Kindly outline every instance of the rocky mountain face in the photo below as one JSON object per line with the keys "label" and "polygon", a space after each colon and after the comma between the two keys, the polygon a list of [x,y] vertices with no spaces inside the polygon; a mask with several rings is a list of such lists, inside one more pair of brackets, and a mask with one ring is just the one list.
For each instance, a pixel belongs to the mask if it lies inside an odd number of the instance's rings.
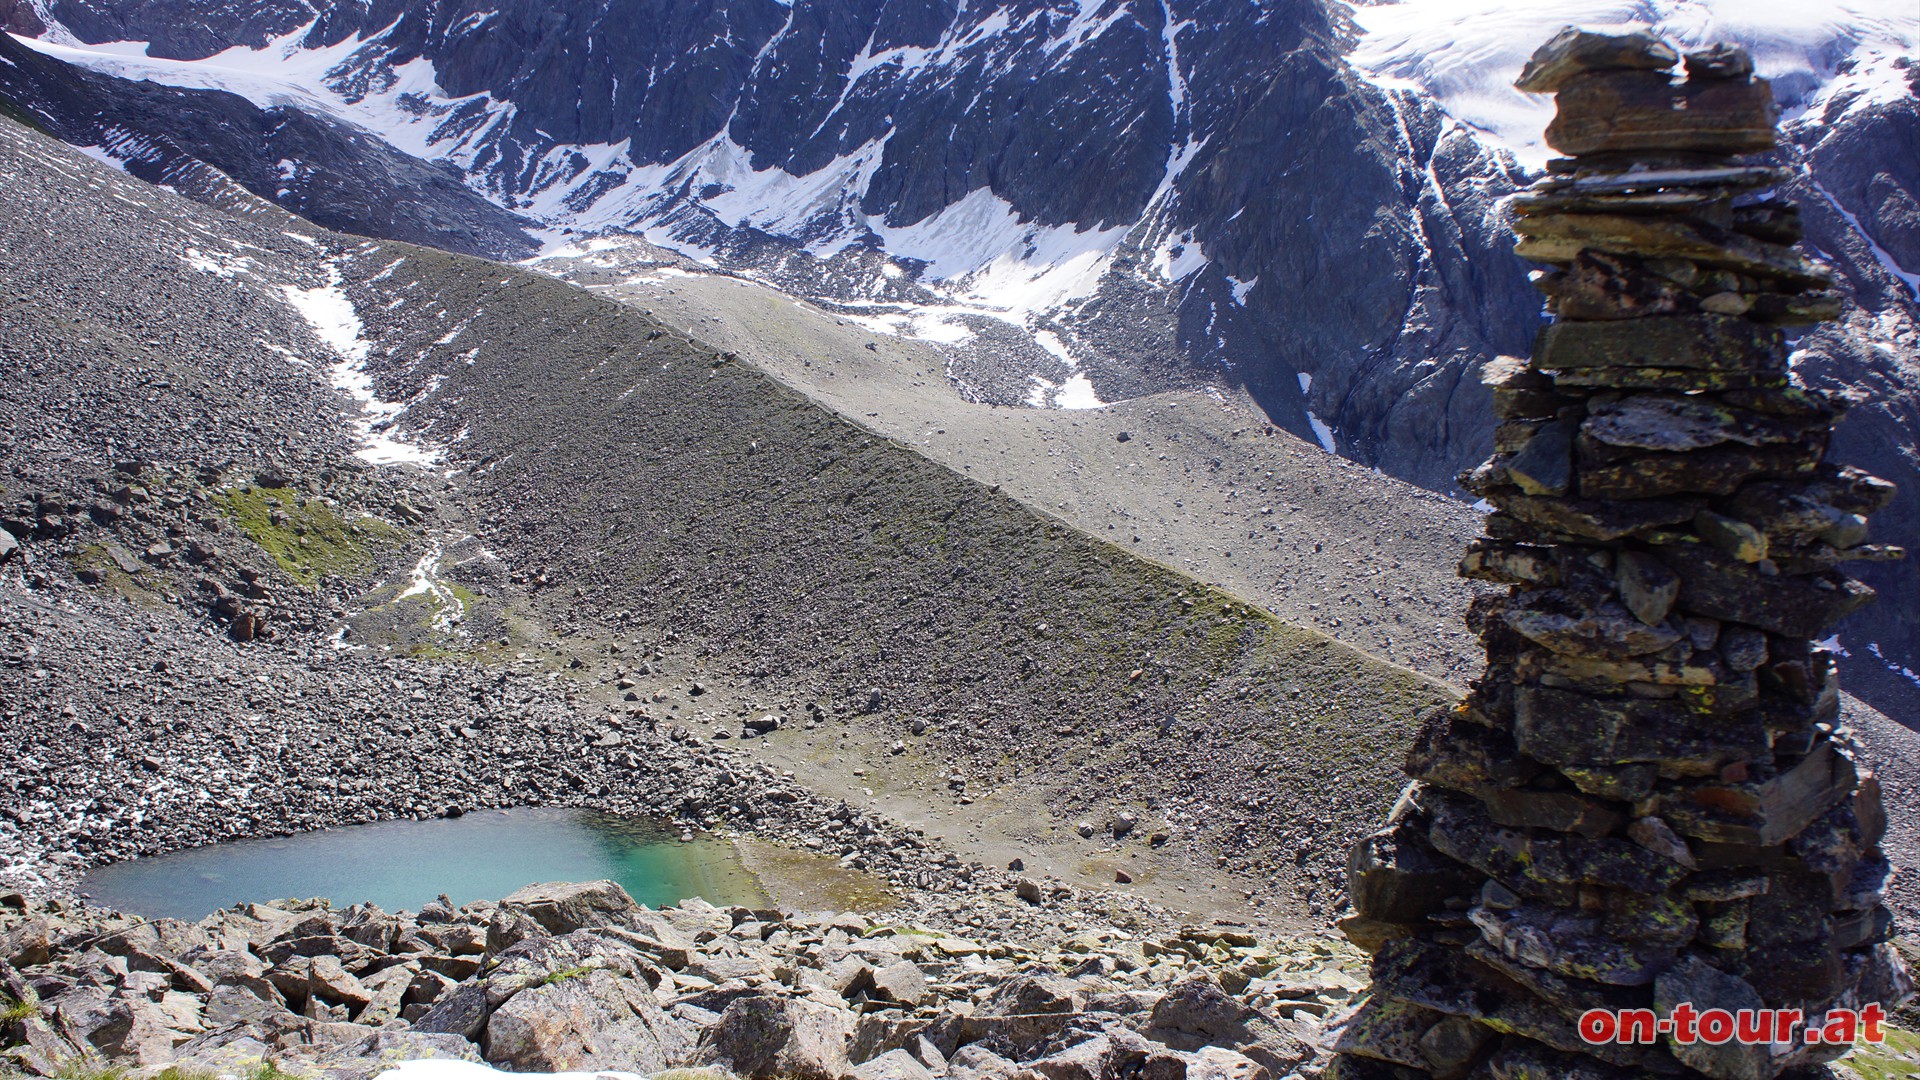
{"label": "rocky mountain face", "polygon": [[[1451,41],[1412,40],[1421,63],[1377,44],[1424,10],[1422,0],[1352,9],[1336,0],[1083,0],[997,4],[638,0],[622,3],[212,3],[205,0],[57,0],[11,17],[44,22],[39,48],[96,73],[0,66],[0,95],[67,119],[49,126],[76,141],[111,145],[102,117],[149,142],[178,128],[168,114],[205,103],[116,84],[62,110],[60,87],[113,74],[186,88],[224,86],[262,110],[174,141],[233,173],[250,189],[338,227],[489,254],[517,250],[519,221],[487,218],[466,193],[574,236],[641,237],[859,313],[894,317],[894,331],[958,342],[949,376],[976,398],[1010,404],[1085,405],[1208,380],[1244,382],[1279,426],[1386,472],[1444,492],[1491,446],[1491,412],[1474,373],[1492,356],[1526,352],[1541,309],[1501,209],[1538,161],[1446,87]],[[1778,84],[1799,118],[1788,125],[1812,246],[1840,269],[1855,316],[1805,342],[1806,378],[1871,387],[1873,399],[1841,433],[1865,467],[1904,481],[1912,435],[1916,224],[1913,69],[1845,52],[1864,32],[1827,30],[1824,59]],[[1894,712],[1920,702],[1920,636],[1904,616],[1917,583],[1903,567],[1875,580],[1896,598],[1844,632],[1853,685]],[[462,177],[466,191],[420,176],[351,141],[354,127]],[[1914,539],[1920,494],[1907,495],[1885,516],[1885,539]],[[144,57],[57,47],[56,40],[148,42]]]}
{"label": "rocky mountain face", "polygon": [[458,171],[403,153],[377,137],[321,113],[286,107],[261,107],[233,93],[131,82],[52,60],[0,34],[0,101],[10,102],[19,114],[73,145],[96,148],[139,179],[204,192],[209,184],[237,186],[324,226],[438,245],[451,250],[497,258],[523,257],[536,249],[525,230],[533,224],[491,203],[467,187]]}
{"label": "rocky mountain face", "polygon": [[[145,40],[151,56],[199,61],[230,47],[326,57],[308,84],[335,112],[466,171],[472,185],[504,205],[562,227],[635,229],[683,247],[729,249],[749,237],[774,240],[730,260],[781,264],[803,290],[853,300],[941,303],[1058,332],[1062,355],[1029,357],[1010,375],[985,358],[957,374],[984,395],[1018,404],[1079,373],[1106,400],[1207,378],[1247,380],[1280,423],[1306,438],[1321,429],[1342,451],[1442,487],[1487,433],[1465,366],[1419,365],[1430,357],[1479,357],[1524,346],[1534,300],[1508,251],[1493,202],[1515,186],[1512,165],[1414,96],[1384,94],[1348,70],[1340,55],[1349,31],[1343,7],[1318,3],[1167,2],[829,5],[756,3],[569,5],[332,5],[316,19],[307,5],[56,4],[49,10],[82,41]],[[861,257],[870,249],[894,256],[890,267]]]}

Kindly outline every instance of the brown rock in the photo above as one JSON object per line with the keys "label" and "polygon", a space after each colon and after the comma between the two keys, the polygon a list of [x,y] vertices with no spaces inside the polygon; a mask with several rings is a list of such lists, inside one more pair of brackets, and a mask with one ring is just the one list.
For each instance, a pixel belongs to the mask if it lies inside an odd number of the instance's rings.
{"label": "brown rock", "polygon": [[1729,79],[1744,79],[1752,75],[1755,69],[1752,55],[1743,47],[1725,43],[1720,43],[1698,51],[1687,53],[1684,59],[1684,68],[1690,78]]}
{"label": "brown rock", "polygon": [[686,1035],[661,1010],[646,982],[605,969],[575,973],[564,971],[548,975],[549,980],[514,993],[487,1017],[483,1054],[489,1062],[519,1072],[626,1070],[652,1074],[678,1063],[687,1046]]}
{"label": "brown rock", "polygon": [[1565,495],[1568,491],[1573,477],[1573,441],[1580,424],[1576,419],[1558,419],[1541,426],[1534,434],[1506,463],[1507,475],[1527,495]]}
{"label": "brown rock", "polygon": [[1658,317],[1614,322],[1555,322],[1541,329],[1537,339],[1533,363],[1536,368],[1550,371],[1595,367],[1674,367],[1742,371],[1776,367],[1784,360],[1784,340],[1780,331],[1721,316],[1695,315]]}
{"label": "brown rock", "polygon": [[1497,506],[1519,522],[1555,533],[1593,540],[1610,541],[1651,534],[1665,527],[1690,522],[1700,508],[1697,502],[1681,499],[1652,499],[1626,503],[1502,494],[1496,493],[1488,496]]}
{"label": "brown rock", "polygon": [[1336,1053],[1350,1054],[1419,1069],[1425,1069],[1429,1063],[1421,1045],[1422,1037],[1447,1017],[1435,1011],[1377,994],[1364,996],[1345,1012],[1329,1020],[1321,1040]]}
{"label": "brown rock", "polygon": [[1513,961],[1568,977],[1618,986],[1643,986],[1654,982],[1655,972],[1666,966],[1672,956],[1671,949],[1625,941],[1602,933],[1599,919],[1560,910],[1530,905],[1506,912],[1481,905],[1469,913],[1474,925],[1480,929],[1483,940]]}
{"label": "brown rock", "polygon": [[1743,563],[1757,563],[1767,558],[1769,547],[1767,535],[1747,522],[1703,509],[1695,518],[1694,524],[1701,537],[1726,554]]}
{"label": "brown rock", "polygon": [[1705,784],[1679,789],[1661,798],[1660,812],[1680,833],[1717,843],[1770,847],[1784,843],[1852,793],[1857,778],[1851,755],[1825,740],[1793,767],[1766,782],[1735,784]]}
{"label": "brown rock", "polygon": [[1730,155],[1769,150],[1777,143],[1774,126],[1778,113],[1768,81],[1698,80],[1676,83],[1659,71],[1604,71],[1577,75],[1563,81],[1558,91],[1556,116],[1545,131],[1548,145],[1565,154],[1692,152]]}
{"label": "brown rock", "polygon": [[500,910],[526,916],[553,934],[566,934],[579,929],[623,924],[626,918],[640,907],[622,887],[610,880],[584,883],[559,883],[531,885],[515,892],[500,902]]}
{"label": "brown rock", "polygon": [[1476,878],[1466,868],[1434,851],[1425,834],[1425,822],[1405,822],[1383,829],[1357,843],[1348,856],[1348,890],[1354,909],[1363,918],[1392,924],[1417,924],[1441,907],[1448,897],[1465,894],[1473,888]]}
{"label": "brown rock", "polygon": [[1616,554],[1615,562],[1617,587],[1625,607],[1649,627],[1664,625],[1678,596],[1680,579],[1653,555],[1633,550],[1622,550]]}
{"label": "brown rock", "polygon": [[[1655,981],[1654,1006],[1662,1015],[1670,1015],[1675,1005],[1688,1002],[1699,1012],[1722,1008],[1736,1015],[1742,1010],[1761,1010],[1767,1005],[1752,985],[1694,956],[1684,957]],[[1686,1044],[1669,1039],[1672,1054],[1687,1065],[1719,1080],[1771,1080],[1775,1073],[1767,1045],[1744,1045],[1732,1040],[1714,1046],[1698,1039]]]}
{"label": "brown rock", "polygon": [[1568,27],[1544,44],[1531,56],[1514,85],[1522,91],[1533,93],[1555,93],[1574,77],[1596,71],[1627,69],[1661,71],[1670,70],[1681,57],[1672,47],[1644,32],[1616,35],[1599,34]]}
{"label": "brown rock", "polygon": [[1592,838],[1602,837],[1613,833],[1626,819],[1620,810],[1601,801],[1575,792],[1505,788],[1477,792],[1494,823],[1515,828],[1542,828]]}
{"label": "brown rock", "polygon": [[1528,215],[1516,218],[1513,226],[1520,239],[1514,250],[1522,257],[1543,263],[1569,265],[1588,250],[1643,257],[1691,260],[1700,265],[1781,281],[1782,291],[1831,289],[1833,280],[1823,267],[1784,245],[1772,244],[1707,221],[1686,217],[1589,212]]}
{"label": "brown rock", "polygon": [[1580,321],[1628,319],[1664,315],[1687,315],[1699,307],[1692,293],[1669,279],[1642,270],[1623,256],[1589,248],[1577,251],[1566,273],[1557,280],[1553,289],[1554,312],[1557,318]]}
{"label": "brown rock", "polygon": [[1577,487],[1588,498],[1633,500],[1695,495],[1728,495],[1756,476],[1780,477],[1809,472],[1817,466],[1828,442],[1824,431],[1792,443],[1754,447],[1733,442],[1698,450],[1666,453],[1610,448],[1581,436]]}

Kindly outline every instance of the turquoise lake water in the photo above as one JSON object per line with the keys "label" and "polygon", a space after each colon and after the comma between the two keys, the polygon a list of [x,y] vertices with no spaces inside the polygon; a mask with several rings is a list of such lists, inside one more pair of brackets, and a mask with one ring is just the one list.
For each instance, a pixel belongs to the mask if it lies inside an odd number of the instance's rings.
{"label": "turquoise lake water", "polygon": [[657,823],[571,809],[480,810],[459,818],[376,823],[273,839],[229,842],[102,867],[87,874],[80,889],[95,902],[136,916],[195,920],[239,902],[324,897],[338,906],[370,901],[387,910],[415,910],[444,892],[456,903],[500,898],[530,883],[613,879],[645,905],[659,907],[696,895],[718,905],[764,906],[767,896],[730,842],[706,837],[685,843]]}

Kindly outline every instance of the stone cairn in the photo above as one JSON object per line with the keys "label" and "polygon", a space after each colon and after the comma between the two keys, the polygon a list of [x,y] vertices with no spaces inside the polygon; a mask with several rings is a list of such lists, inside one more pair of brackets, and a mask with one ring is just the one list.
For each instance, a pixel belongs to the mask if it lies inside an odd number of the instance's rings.
{"label": "stone cairn", "polygon": [[1572,1080],[1701,1075],[1729,1080],[1820,1074],[1847,1046],[1692,1041],[1587,1042],[1579,1022],[1591,1010],[1796,1008],[1817,1022],[1832,1009],[1899,1004],[1911,987],[1891,946],[1880,792],[1841,726],[1832,656],[1813,644],[1873,594],[1835,565],[1902,554],[1867,542],[1866,516],[1888,503],[1891,484],[1824,459],[1844,399],[1795,385],[1783,332],[1836,316],[1840,303],[1825,272],[1791,247],[1801,234],[1796,208],[1773,192],[1790,173],[1736,156],[1774,148],[1776,106],[1744,50],[1722,46],[1685,56],[1648,35],[1605,36],[1568,29],[1534,54],[1516,86],[1558,96],[1547,142],[1566,156],[1514,204],[1520,254],[1553,267],[1537,278],[1551,314],[1530,362],[1501,358],[1486,371],[1499,419],[1494,457],[1462,480],[1493,507],[1460,572],[1510,589],[1475,601],[1467,616],[1489,659],[1465,701],[1425,718],[1405,766],[1413,779],[1385,828],[1358,844],[1349,862],[1347,935],[1372,954],[1372,992],[1330,1028],[1330,1078]]}

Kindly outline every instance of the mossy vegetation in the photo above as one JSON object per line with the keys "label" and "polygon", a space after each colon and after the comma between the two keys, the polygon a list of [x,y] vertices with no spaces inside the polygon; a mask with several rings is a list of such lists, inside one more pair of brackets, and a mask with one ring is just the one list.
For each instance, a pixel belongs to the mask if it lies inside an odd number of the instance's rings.
{"label": "mossy vegetation", "polygon": [[1860,1044],[1837,1064],[1835,1071],[1843,1077],[1857,1077],[1861,1080],[1906,1080],[1920,1076],[1920,1034],[1897,1028],[1888,1028],[1885,1042],[1878,1045]]}
{"label": "mossy vegetation", "polygon": [[410,538],[404,531],[369,515],[347,518],[326,501],[307,498],[292,489],[242,486],[224,489],[214,496],[222,512],[299,584],[311,586],[331,575],[350,578],[372,571],[385,556],[403,547]]}
{"label": "mossy vegetation", "polygon": [[87,545],[71,555],[71,563],[75,572],[83,581],[105,587],[144,607],[156,609],[166,606],[163,598],[147,586],[153,577],[136,564],[131,571],[121,564],[125,560],[130,560],[131,556],[123,551],[120,558],[115,558],[105,545],[96,543]]}
{"label": "mossy vegetation", "polygon": [[554,970],[546,974],[536,985],[541,986],[552,985],[584,977],[595,969],[588,966],[571,966]]}
{"label": "mossy vegetation", "polygon": [[56,1074],[56,1080],[126,1080],[129,1071],[123,1066],[115,1065],[106,1065],[81,1061],[74,1061],[63,1064]]}
{"label": "mossy vegetation", "polygon": [[219,1080],[219,1074],[212,1070],[206,1069],[198,1069],[175,1064],[167,1066],[154,1076],[153,1080]]}
{"label": "mossy vegetation", "polygon": [[30,992],[25,999],[16,999],[0,996],[0,1024],[12,1024],[22,1022],[40,1016],[40,1003]]}

